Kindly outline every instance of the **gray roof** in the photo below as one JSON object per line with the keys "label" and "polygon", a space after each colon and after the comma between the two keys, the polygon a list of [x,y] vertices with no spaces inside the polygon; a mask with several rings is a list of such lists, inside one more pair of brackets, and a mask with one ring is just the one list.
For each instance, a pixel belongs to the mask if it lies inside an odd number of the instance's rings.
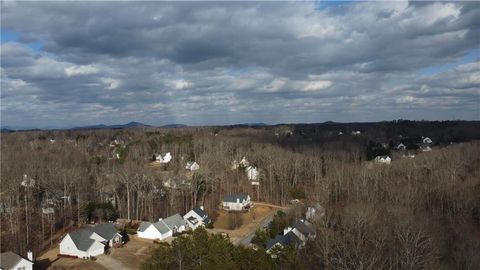
{"label": "gray roof", "polygon": [[79,229],[68,234],[71,238],[78,250],[85,251],[87,251],[96,241],[90,238],[91,232],[91,231],[84,229]]}
{"label": "gray roof", "polygon": [[24,258],[17,254],[11,251],[9,251],[1,253],[0,258],[0,267],[3,269],[13,269],[13,267],[17,265],[22,259],[24,259],[30,262],[29,260]]}
{"label": "gray roof", "polygon": [[224,196],[223,202],[237,202],[237,200],[238,198],[241,203],[243,200],[247,200],[248,195],[244,194],[234,194],[232,195],[228,195]]}
{"label": "gray roof", "polygon": [[178,213],[164,219],[163,220],[166,225],[170,228],[173,229],[175,226],[178,227],[182,226],[187,224],[185,220],[184,220]]}
{"label": "gray roof", "polygon": [[196,208],[194,208],[193,211],[201,217],[202,217],[204,223],[209,223],[210,221],[208,215],[205,211],[198,207]]}
{"label": "gray roof", "polygon": [[161,233],[163,234],[166,233],[171,230],[165,223],[163,220],[161,220],[155,223],[153,223],[154,227]]}
{"label": "gray roof", "polygon": [[299,220],[295,223],[294,228],[295,228],[301,233],[305,236],[307,237],[316,233],[315,232],[313,225],[309,222],[305,220]]}
{"label": "gray roof", "polygon": [[153,224],[149,222],[141,222],[141,223],[138,228],[137,231],[143,232],[151,225]]}
{"label": "gray roof", "polygon": [[275,244],[279,243],[284,247],[289,245],[292,246],[296,247],[302,244],[302,240],[292,231],[290,231],[285,235],[277,235],[274,239],[270,239],[268,240],[266,245],[266,249],[268,249],[272,248]]}
{"label": "gray roof", "polygon": [[114,238],[114,237],[117,233],[117,231],[114,225],[110,223],[106,223],[102,224],[99,224],[94,227],[88,228],[88,230],[89,230],[96,233],[102,237],[108,240],[110,240]]}

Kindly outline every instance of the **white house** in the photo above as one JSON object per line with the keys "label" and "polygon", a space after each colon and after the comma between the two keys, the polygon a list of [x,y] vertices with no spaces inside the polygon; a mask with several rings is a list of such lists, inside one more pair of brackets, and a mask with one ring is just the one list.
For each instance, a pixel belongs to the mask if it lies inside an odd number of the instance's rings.
{"label": "white house", "polygon": [[209,217],[208,216],[204,210],[203,206],[201,206],[193,209],[184,215],[183,219],[188,222],[188,227],[193,229],[194,230],[200,226],[204,226],[204,225],[209,223],[210,221]]}
{"label": "white house", "polygon": [[390,164],[391,162],[391,158],[388,156],[377,156],[376,158],[375,156],[374,162],[379,163],[386,164]]}
{"label": "white house", "polygon": [[241,166],[245,168],[249,166],[249,164],[250,164],[246,158],[247,157],[243,157],[239,164]]}
{"label": "white house", "polygon": [[325,214],[325,208],[323,207],[318,203],[314,204],[314,205],[307,207],[306,214],[306,219],[309,220],[313,220],[317,217],[320,218],[324,216]]}
{"label": "white house", "polygon": [[425,144],[431,144],[434,142],[428,137],[422,137],[422,143]]}
{"label": "white house", "polygon": [[160,219],[159,221],[154,223],[146,222],[142,222],[138,228],[137,233],[138,237],[142,238],[151,239],[157,239],[162,240],[173,235],[173,231]]}
{"label": "white house", "polygon": [[171,161],[172,157],[171,153],[169,152],[168,152],[163,156],[163,158],[161,154],[157,154],[153,155],[155,156],[155,161],[161,163],[169,163]]}
{"label": "white house", "polygon": [[359,130],[355,131],[352,131],[352,135],[360,135],[361,133],[361,131],[357,131]]}
{"label": "white house", "polygon": [[256,167],[250,166],[248,166],[245,170],[248,178],[250,181],[254,182],[257,182],[259,174],[259,173]]}
{"label": "white house", "polygon": [[30,177],[26,176],[28,175],[26,174],[23,175],[23,181],[22,179],[21,185],[25,187],[34,187],[35,185],[35,180]]}
{"label": "white house", "polygon": [[239,211],[246,210],[250,208],[250,196],[248,195],[240,194],[237,194],[233,195],[229,195],[225,196],[222,202],[222,206],[224,210]]}
{"label": "white house", "polygon": [[401,151],[405,151],[406,150],[406,146],[402,143],[398,144],[395,148],[397,149],[395,150]]}
{"label": "white house", "polygon": [[0,269],[11,270],[32,270],[33,268],[33,255],[31,251],[30,250],[27,254],[28,259],[25,258],[11,251],[6,251],[8,252],[2,252],[0,255]]}
{"label": "white house", "polygon": [[97,256],[103,254],[106,248],[122,243],[122,237],[116,230],[113,224],[107,223],[105,224],[100,224],[96,226],[77,230],[69,233],[61,240],[59,247],[59,253],[62,255],[75,256],[81,258],[88,258],[92,256]]}
{"label": "white house", "polygon": [[191,161],[189,162],[187,162],[185,169],[192,171],[198,170],[199,168],[199,164],[194,161],[193,162]]}
{"label": "white house", "polygon": [[142,222],[137,230],[137,234],[139,238],[156,239],[162,240],[166,238],[174,235],[172,234],[183,232],[188,229],[188,223],[178,214],[176,214],[171,216],[164,219],[160,218],[158,222],[153,223],[147,222]]}

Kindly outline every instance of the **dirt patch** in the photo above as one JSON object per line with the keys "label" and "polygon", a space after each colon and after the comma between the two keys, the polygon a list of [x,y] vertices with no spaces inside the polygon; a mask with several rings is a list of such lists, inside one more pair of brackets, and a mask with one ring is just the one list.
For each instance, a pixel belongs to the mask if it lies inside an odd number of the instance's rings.
{"label": "dirt patch", "polygon": [[136,236],[130,236],[130,241],[121,248],[116,248],[109,256],[117,260],[123,264],[127,267],[133,269],[140,269],[141,264],[150,257],[151,251],[157,246],[153,242],[153,240],[148,240],[140,239]]}
{"label": "dirt patch", "polygon": [[[250,211],[243,212],[239,214],[242,221],[241,223],[241,227],[235,230],[241,230],[245,227],[248,227],[248,224],[260,220],[269,214],[278,211],[278,209],[271,206],[257,205],[254,204]],[[229,230],[230,220],[229,215],[236,214],[233,212],[229,212],[222,210],[218,210],[218,214],[215,222],[214,223],[214,228],[219,229],[225,230]]]}

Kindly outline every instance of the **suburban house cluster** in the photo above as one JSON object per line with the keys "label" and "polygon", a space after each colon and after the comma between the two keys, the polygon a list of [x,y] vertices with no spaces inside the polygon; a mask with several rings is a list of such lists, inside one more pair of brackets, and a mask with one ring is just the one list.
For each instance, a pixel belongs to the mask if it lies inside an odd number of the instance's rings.
{"label": "suburban house cluster", "polygon": [[122,244],[122,236],[117,231],[113,224],[109,223],[101,224],[91,227],[76,230],[67,234],[60,243],[59,248],[59,254],[61,255],[82,258],[84,259],[103,254],[108,248],[117,246]]}
{"label": "suburban house cluster", "polygon": [[137,234],[139,238],[163,240],[176,234],[181,233],[187,230],[191,229],[195,229],[201,226],[207,225],[210,221],[208,216],[204,210],[203,206],[190,211],[183,216],[183,217],[179,214],[175,214],[164,219],[160,218],[157,222],[153,223],[149,222],[142,222],[139,226],[137,230]]}
{"label": "suburban house cluster", "polygon": [[273,239],[268,240],[266,246],[267,252],[273,256],[275,256],[275,249],[290,246],[294,247],[296,249],[302,248],[306,244],[307,240],[313,239],[317,236],[313,224],[306,220],[300,219],[291,227],[284,228],[283,235],[278,235]]}

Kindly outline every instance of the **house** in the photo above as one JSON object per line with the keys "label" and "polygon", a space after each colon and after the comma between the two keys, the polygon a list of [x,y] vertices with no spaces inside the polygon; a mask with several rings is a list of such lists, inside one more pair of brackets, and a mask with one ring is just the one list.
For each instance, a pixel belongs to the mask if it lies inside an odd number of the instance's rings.
{"label": "house", "polygon": [[154,154],[153,158],[154,160],[155,161],[161,163],[169,163],[171,161],[172,157],[173,156],[169,153],[171,152],[167,152],[162,158],[162,155],[160,154]]}
{"label": "house", "polygon": [[239,164],[240,166],[244,168],[248,167],[250,163],[248,161],[246,158],[247,157],[243,157]]}
{"label": "house", "polygon": [[171,216],[164,219],[163,222],[172,230],[173,234],[180,233],[181,233],[187,230],[188,229],[188,225],[186,220],[184,220],[182,216],[179,214],[175,214]]}
{"label": "house", "polygon": [[187,170],[194,171],[199,169],[199,165],[195,162],[189,161],[191,162],[187,162],[186,167],[185,167]]}
{"label": "house", "polygon": [[34,187],[35,185],[35,180],[30,177],[26,176],[28,175],[26,174],[23,175],[23,181],[22,179],[21,185],[25,187]]}
{"label": "house", "polygon": [[160,221],[154,223],[146,222],[142,222],[140,225],[137,230],[137,234],[139,238],[153,239],[157,239],[162,240],[168,237],[174,236],[173,235],[173,231],[164,223],[162,219],[158,220]]}
{"label": "house", "polygon": [[377,156],[376,158],[375,156],[374,162],[384,164],[390,164],[391,162],[391,158],[388,156]]}
{"label": "house", "polygon": [[139,238],[153,239],[157,239],[162,240],[168,237],[170,237],[174,234],[183,232],[188,229],[188,223],[178,214],[176,214],[171,216],[164,219],[160,218],[158,222],[153,223],[147,222],[142,222],[137,230],[137,234]]}
{"label": "house", "polygon": [[11,251],[5,251],[7,252],[2,252],[0,255],[0,269],[11,270],[32,270],[33,268],[33,255],[31,251],[30,250],[27,254],[28,259],[21,256]]}
{"label": "house", "polygon": [[406,146],[402,143],[399,144],[394,148],[399,151],[404,151],[406,150]]}
{"label": "house", "polygon": [[278,235],[273,239],[269,239],[266,244],[266,249],[267,253],[272,255],[271,256],[274,258],[278,256],[275,253],[275,249],[284,248],[288,246],[292,246],[296,249],[302,246],[303,242],[302,241],[293,231],[290,231],[283,235]]}
{"label": "house", "polygon": [[225,196],[222,202],[222,206],[224,210],[239,211],[248,210],[250,207],[250,197],[249,195],[239,194],[235,194],[233,195],[229,195]]}
{"label": "house", "polygon": [[361,131],[357,131],[359,130],[355,131],[352,131],[352,135],[360,135],[361,133]]}
{"label": "house", "polygon": [[73,256],[81,258],[88,258],[92,256],[97,256],[103,254],[108,247],[119,245],[122,243],[122,236],[118,233],[113,224],[109,223],[101,224],[95,226],[77,230],[69,233],[63,238],[59,245],[59,254],[64,255]]}
{"label": "house", "polygon": [[318,203],[315,204],[307,207],[306,214],[306,219],[309,220],[313,220],[316,218],[320,218],[324,216],[325,214],[325,208],[323,207]]}
{"label": "house", "polygon": [[258,186],[258,181],[259,172],[256,167],[250,166],[248,166],[245,170],[246,173],[249,180],[252,181],[252,185],[255,181],[256,182]]}
{"label": "house", "polygon": [[188,222],[188,227],[193,229],[193,230],[200,226],[204,226],[204,225],[209,223],[211,221],[210,220],[208,216],[204,210],[203,206],[201,206],[191,210],[187,213],[184,215],[183,219]]}
{"label": "house", "polygon": [[343,133],[344,132],[340,131],[338,133],[339,136],[343,135]]}
{"label": "house", "polygon": [[422,135],[422,143],[425,144],[431,144],[434,142],[428,137],[423,137]]}
{"label": "house", "polygon": [[312,223],[302,219],[296,222],[293,227],[289,227],[285,228],[282,235],[278,235],[273,239],[268,240],[266,247],[267,253],[271,254],[273,258],[276,257],[275,248],[282,248],[288,246],[292,246],[296,249],[301,248],[306,245],[306,241],[316,238],[316,233]]}
{"label": "house", "polygon": [[415,155],[410,153],[409,153],[402,155],[402,158],[415,158]]}

